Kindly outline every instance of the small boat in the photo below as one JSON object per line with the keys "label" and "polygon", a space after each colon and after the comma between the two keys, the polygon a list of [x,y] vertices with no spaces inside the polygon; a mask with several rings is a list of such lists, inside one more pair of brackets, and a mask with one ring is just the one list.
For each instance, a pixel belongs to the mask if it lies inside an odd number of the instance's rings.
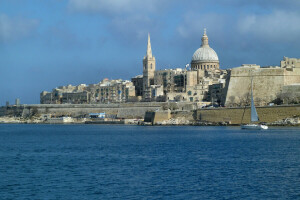
{"label": "small boat", "polygon": [[268,125],[258,124],[254,122],[259,122],[259,118],[254,104],[253,95],[253,76],[251,79],[251,120],[250,124],[241,125],[241,129],[258,130],[263,130],[268,129]]}
{"label": "small boat", "polygon": [[241,125],[242,130],[243,129],[256,130],[268,129],[268,126],[267,125],[257,124],[247,124],[245,125]]}

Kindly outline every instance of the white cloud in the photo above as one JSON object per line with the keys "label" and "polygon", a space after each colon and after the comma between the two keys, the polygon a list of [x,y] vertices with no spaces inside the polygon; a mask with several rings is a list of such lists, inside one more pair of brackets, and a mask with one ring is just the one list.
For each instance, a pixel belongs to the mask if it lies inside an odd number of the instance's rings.
{"label": "white cloud", "polygon": [[113,19],[110,28],[114,30],[117,34],[123,35],[123,37],[140,39],[145,38],[146,35],[150,28],[154,26],[150,18],[143,16],[128,16],[130,17],[122,18],[117,18]]}
{"label": "white cloud", "polygon": [[248,15],[242,18],[238,22],[238,30],[243,34],[249,34],[260,38],[264,40],[275,41],[287,41],[291,42],[292,41],[296,41],[299,39],[300,31],[300,12],[294,12],[278,11],[278,10],[269,14],[259,15]]}
{"label": "white cloud", "polygon": [[169,0],[69,0],[69,2],[68,6],[71,11],[79,12],[104,13],[106,14],[117,15],[129,13],[135,13],[152,12],[154,11],[162,5]]}
{"label": "white cloud", "polygon": [[95,14],[104,15],[108,20],[108,24],[107,26],[112,35],[117,39],[126,43],[136,41],[146,37],[149,31],[153,32],[157,31],[158,27],[161,25],[161,21],[156,20],[161,11],[169,7],[170,4],[178,0],[69,0],[68,5],[68,9],[72,12],[90,14]]}
{"label": "white cloud", "polygon": [[183,38],[187,39],[192,38],[197,38],[201,39],[203,32],[204,28],[206,28],[209,36],[213,35],[215,36],[219,36],[223,34],[224,34],[224,30],[226,30],[226,21],[228,21],[228,16],[223,15],[215,13],[197,14],[199,13],[187,13],[184,17],[182,23],[177,27],[177,31],[179,35]]}
{"label": "white cloud", "polygon": [[23,38],[29,36],[37,27],[39,23],[39,21],[34,19],[11,18],[4,14],[0,14],[0,42],[6,42],[15,40]]}

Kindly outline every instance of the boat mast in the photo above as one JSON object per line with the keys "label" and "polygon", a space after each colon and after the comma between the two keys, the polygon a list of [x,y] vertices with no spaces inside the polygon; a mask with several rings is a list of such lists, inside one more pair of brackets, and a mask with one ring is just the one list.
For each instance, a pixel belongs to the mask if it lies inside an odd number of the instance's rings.
{"label": "boat mast", "polygon": [[258,115],[254,104],[253,93],[253,76],[251,76],[251,122],[255,122],[259,121]]}

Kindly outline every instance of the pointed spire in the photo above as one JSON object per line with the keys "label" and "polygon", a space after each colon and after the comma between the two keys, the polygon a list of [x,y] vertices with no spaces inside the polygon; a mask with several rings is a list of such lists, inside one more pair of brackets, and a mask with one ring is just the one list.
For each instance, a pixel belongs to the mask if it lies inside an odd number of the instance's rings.
{"label": "pointed spire", "polygon": [[208,38],[206,34],[206,28],[204,28],[204,33],[202,39],[202,43],[201,47],[209,47],[208,40]]}
{"label": "pointed spire", "polygon": [[150,35],[148,32],[148,38],[147,51],[147,55],[145,55],[149,58],[153,57],[152,56],[152,52],[150,39]]}

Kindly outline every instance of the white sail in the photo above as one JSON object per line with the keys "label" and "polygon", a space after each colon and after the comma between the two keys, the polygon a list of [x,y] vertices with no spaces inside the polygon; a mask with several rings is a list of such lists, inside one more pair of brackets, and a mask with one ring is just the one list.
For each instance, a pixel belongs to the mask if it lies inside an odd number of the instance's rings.
{"label": "white sail", "polygon": [[253,96],[251,93],[251,122],[255,122],[259,121],[258,115],[254,104]]}
{"label": "white sail", "polygon": [[[258,115],[254,104],[253,95],[253,76],[251,79],[251,122],[255,122],[259,121]],[[241,125],[242,130],[243,129],[257,130],[268,129],[268,126],[266,125],[250,123],[251,124]]]}
{"label": "white sail", "polygon": [[251,122],[255,122],[259,121],[258,115],[254,104],[253,95],[253,78],[252,76],[251,83]]}

